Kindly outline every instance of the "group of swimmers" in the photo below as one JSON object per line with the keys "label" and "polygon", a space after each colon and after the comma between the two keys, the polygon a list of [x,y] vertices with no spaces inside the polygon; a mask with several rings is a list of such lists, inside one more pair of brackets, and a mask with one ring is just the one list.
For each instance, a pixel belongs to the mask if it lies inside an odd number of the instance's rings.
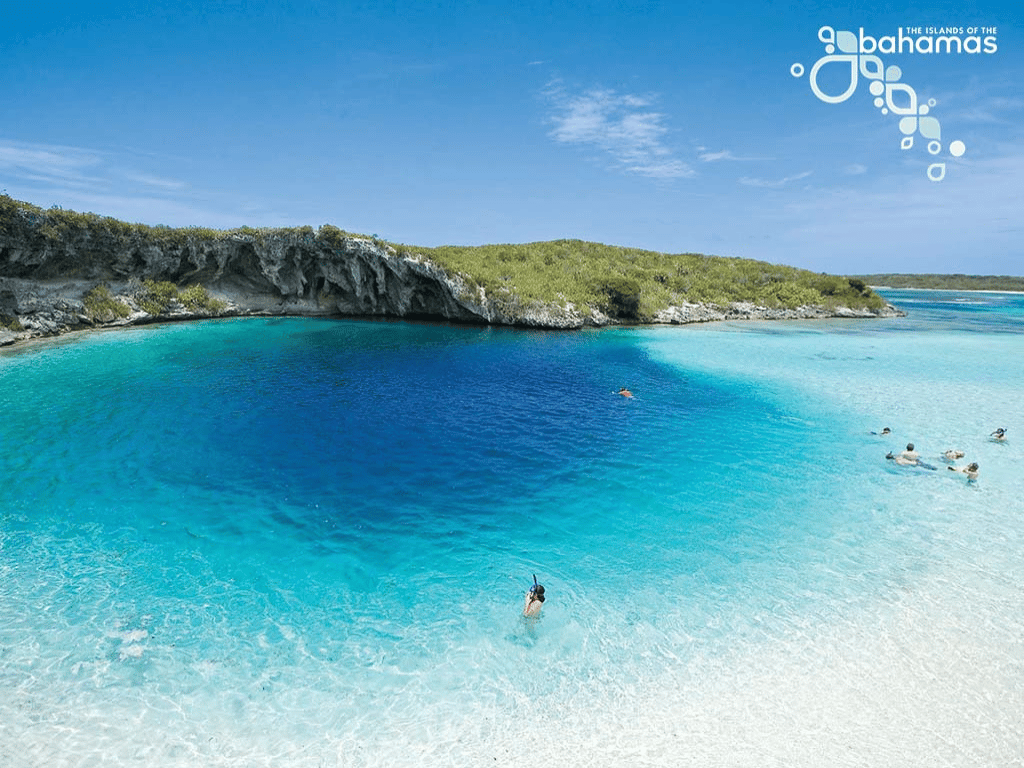
{"label": "group of swimmers", "polygon": [[[961,468],[952,464],[965,456],[964,451],[957,449],[949,449],[943,452],[942,457],[950,464],[947,469],[965,474],[969,481],[976,481],[978,477],[979,466],[978,462],[972,462]],[[886,455],[886,459],[892,460],[899,465],[918,466],[933,470],[936,468],[921,461],[920,457],[913,443],[908,443],[905,450],[897,454],[890,452]],[[990,434],[991,439],[997,442],[1005,442],[1007,429],[1000,427]],[[891,433],[890,428],[886,427],[878,434],[887,435]]]}
{"label": "group of swimmers", "polygon": [[[541,615],[541,610],[544,606],[544,585],[537,582],[537,573],[534,573],[534,584],[526,593],[526,600],[521,613],[527,618],[536,618]],[[964,458],[964,452],[958,449],[950,449],[942,453],[942,458],[950,464],[947,468],[950,472],[962,472],[967,475],[968,481],[978,480],[978,462],[972,462],[964,467],[956,467],[951,463]],[[936,468],[921,461],[921,455],[915,451],[912,442],[907,442],[905,451],[895,454],[890,451],[886,456],[887,459],[906,466],[924,467],[929,470]],[[989,436],[997,442],[1004,442],[1007,438],[1007,427],[999,427]],[[619,393],[625,397],[632,397],[633,393],[624,386]],[[892,430],[887,427],[877,434],[885,435],[892,434]]]}

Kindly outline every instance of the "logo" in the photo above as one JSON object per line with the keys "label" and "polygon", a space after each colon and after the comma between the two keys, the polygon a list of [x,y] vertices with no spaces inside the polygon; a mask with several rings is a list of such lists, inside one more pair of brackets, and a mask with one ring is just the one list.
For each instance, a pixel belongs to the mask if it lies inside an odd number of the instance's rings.
{"label": "logo", "polygon": [[[818,99],[831,105],[845,102],[856,92],[861,78],[869,82],[868,89],[874,97],[874,105],[884,115],[891,114],[899,118],[898,127],[903,136],[900,146],[903,151],[913,149],[917,135],[925,141],[928,154],[936,157],[944,150],[940,121],[930,113],[936,102],[934,98],[922,103],[913,87],[902,81],[903,73],[899,66],[884,64],[878,53],[945,54],[992,54],[997,50],[995,27],[975,28],[900,28],[898,35],[876,38],[865,34],[862,27],[857,34],[824,26],[818,30],[818,40],[825,44],[825,54],[812,65],[808,78],[811,90]],[[826,93],[818,84],[818,75],[825,66],[840,67],[839,82],[847,82],[844,90],[837,93]],[[938,160],[929,165],[926,174],[933,183],[945,179],[946,163]],[[965,142],[953,139],[945,148],[952,157],[962,157],[966,151]],[[794,63],[790,68],[791,76],[799,78],[806,72],[802,63]],[[974,34],[980,31],[985,37]]]}

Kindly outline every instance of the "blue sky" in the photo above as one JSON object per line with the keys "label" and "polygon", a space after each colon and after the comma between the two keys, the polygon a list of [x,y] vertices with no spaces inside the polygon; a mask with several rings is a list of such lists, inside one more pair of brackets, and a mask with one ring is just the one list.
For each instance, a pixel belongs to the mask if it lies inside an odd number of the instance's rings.
{"label": "blue sky", "polygon": [[[1018,1],[965,3],[940,0],[884,5],[826,0],[789,7],[757,0],[719,4],[678,2],[418,2],[93,2],[38,5],[0,1],[0,189],[19,199],[152,224],[230,226],[332,225],[422,247],[575,238],[670,252],[695,252],[752,258],[834,273],[909,272],[1024,274],[1024,9]],[[901,72],[885,82],[907,84],[942,129],[936,156],[921,132],[905,150],[898,116],[876,107],[864,75],[848,100],[828,104],[811,92],[810,70],[827,53],[818,32],[823,25],[881,38],[909,27],[956,27],[964,40],[972,27],[995,27],[995,53],[877,53]],[[851,79],[844,62],[832,61],[815,76],[821,92],[835,97]],[[929,181],[928,166],[942,160],[946,167],[942,181]],[[955,140],[967,147],[960,157],[949,154]],[[907,92],[892,97],[905,108]]]}

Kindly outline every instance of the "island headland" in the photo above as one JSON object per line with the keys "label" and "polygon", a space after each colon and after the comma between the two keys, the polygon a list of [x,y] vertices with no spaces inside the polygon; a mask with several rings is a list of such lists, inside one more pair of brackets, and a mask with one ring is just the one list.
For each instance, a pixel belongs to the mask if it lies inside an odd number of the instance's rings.
{"label": "island headland", "polygon": [[692,254],[673,255],[567,240],[519,245],[423,248],[388,243],[376,237],[351,234],[333,226],[226,230],[154,227],[56,208],[47,210],[0,195],[0,345],[78,330],[176,320],[245,315],[388,317],[555,329],[635,323],[688,323],[730,319],[788,319],[834,317],[889,317],[902,314],[859,280],[748,260]]}

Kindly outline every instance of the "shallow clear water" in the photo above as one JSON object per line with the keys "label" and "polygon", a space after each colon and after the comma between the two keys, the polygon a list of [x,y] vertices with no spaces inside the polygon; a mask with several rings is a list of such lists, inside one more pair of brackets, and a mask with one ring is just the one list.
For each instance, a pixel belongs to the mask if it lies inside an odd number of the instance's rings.
{"label": "shallow clear water", "polygon": [[[722,324],[562,334],[397,323],[248,319],[85,335],[0,355],[0,765],[400,766],[407,765],[1003,765],[1024,760],[1024,508],[1020,483],[1024,296],[892,291],[910,317],[883,321]],[[945,469],[939,453],[955,446],[982,465],[976,485]],[[539,622],[527,623],[518,615],[535,572],[550,595]],[[912,440],[935,471],[896,467],[883,456]],[[1005,444],[987,439],[997,425],[1010,428]],[[629,401],[613,393],[625,384],[637,395]]]}

